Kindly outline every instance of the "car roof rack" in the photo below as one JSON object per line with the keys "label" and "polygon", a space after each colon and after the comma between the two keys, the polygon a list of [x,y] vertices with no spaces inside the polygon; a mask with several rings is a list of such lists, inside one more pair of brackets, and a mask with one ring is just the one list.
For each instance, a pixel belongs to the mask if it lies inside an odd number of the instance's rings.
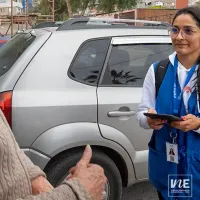
{"label": "car roof rack", "polygon": [[33,29],[37,29],[51,27],[58,27],[64,22],[60,21],[47,21],[43,22],[36,24],[32,26]]}
{"label": "car roof rack", "polygon": [[[167,28],[171,25],[170,24],[166,22],[154,21],[144,20],[124,19],[105,18],[87,17],[84,17],[80,18],[71,18],[60,25],[56,31],[70,30],[87,29],[92,29],[111,28],[132,28],[136,27],[150,28]],[[145,27],[143,26],[145,23]],[[148,23],[148,27],[147,25]]]}

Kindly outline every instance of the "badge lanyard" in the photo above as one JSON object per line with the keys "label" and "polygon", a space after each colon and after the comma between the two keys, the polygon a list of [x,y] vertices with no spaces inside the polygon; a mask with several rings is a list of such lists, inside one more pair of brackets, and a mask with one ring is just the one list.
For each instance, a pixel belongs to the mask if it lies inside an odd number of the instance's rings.
{"label": "badge lanyard", "polygon": [[[174,80],[173,97],[173,114],[178,115],[180,107],[182,97],[183,93],[183,92],[179,86],[179,82],[177,73],[178,65],[178,60],[176,55],[174,63]],[[190,70],[188,73],[187,77],[185,81],[183,89],[184,88],[185,88],[189,82],[193,75],[195,71],[197,65],[195,64]]]}
{"label": "badge lanyard", "polygon": [[[186,87],[193,75],[195,71],[196,67],[196,65],[193,66],[188,73],[187,77],[185,81],[184,86],[182,92],[181,90],[177,73],[178,65],[178,60],[176,55],[174,63],[174,80],[173,97],[173,114],[178,115],[182,99],[183,93],[184,88]],[[171,132],[170,135],[170,136],[172,139],[172,143],[170,143],[166,142],[166,149],[167,157],[167,161],[170,162],[178,164],[179,163],[178,156],[178,146],[176,143],[176,139],[177,135],[176,131],[175,133]]]}
{"label": "badge lanyard", "polygon": [[170,135],[172,139],[172,143],[166,142],[166,151],[167,161],[170,162],[178,164],[179,163],[178,156],[178,146],[175,142],[177,135],[176,133],[176,136],[171,135],[174,133],[170,133]]}

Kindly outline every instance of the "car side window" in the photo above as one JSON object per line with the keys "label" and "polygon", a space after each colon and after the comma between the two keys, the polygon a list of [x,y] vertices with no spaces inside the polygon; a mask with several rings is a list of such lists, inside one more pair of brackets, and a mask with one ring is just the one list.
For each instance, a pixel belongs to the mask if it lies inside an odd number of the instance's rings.
{"label": "car side window", "polygon": [[107,39],[101,39],[88,41],[82,45],[80,49],[71,66],[69,73],[71,78],[72,78],[80,82],[87,83],[85,84],[97,85],[98,80],[106,57],[109,45],[109,38],[105,38]]}
{"label": "car side window", "polygon": [[172,44],[132,44],[130,45],[119,45],[113,46],[111,52],[105,72],[101,85],[112,86],[125,86],[142,87],[145,76],[149,68],[154,62],[167,58],[173,51]]}

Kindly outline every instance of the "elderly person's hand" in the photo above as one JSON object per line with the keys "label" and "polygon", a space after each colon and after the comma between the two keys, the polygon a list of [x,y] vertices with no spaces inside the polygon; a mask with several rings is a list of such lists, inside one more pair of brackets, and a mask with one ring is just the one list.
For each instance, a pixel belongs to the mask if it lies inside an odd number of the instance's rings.
{"label": "elderly person's hand", "polygon": [[41,176],[40,176],[36,178],[32,181],[32,193],[33,195],[37,195],[43,192],[48,192],[52,190],[53,188],[53,187],[48,181],[45,177]]}
{"label": "elderly person's hand", "polygon": [[193,130],[198,130],[196,129],[200,128],[200,119],[195,116],[196,115],[189,114],[187,115],[182,117],[183,121],[175,121],[170,123],[171,126],[184,132],[187,132]]}
{"label": "elderly person's hand", "polygon": [[[147,118],[147,122],[150,128],[152,128],[154,130],[160,130],[163,126],[166,121],[167,120],[156,119],[152,119],[148,117]],[[157,113],[154,109],[150,108],[148,111],[148,113],[155,113],[156,114]]]}
{"label": "elderly person's hand", "polygon": [[68,179],[78,179],[81,184],[83,185],[90,195],[93,200],[102,200],[104,187],[107,180],[104,174],[104,172],[103,168],[98,165],[94,164],[90,164],[90,162],[92,155],[92,150],[90,146],[88,145],[87,145],[81,159],[77,164],[77,165],[70,170],[70,177],[69,175]]}

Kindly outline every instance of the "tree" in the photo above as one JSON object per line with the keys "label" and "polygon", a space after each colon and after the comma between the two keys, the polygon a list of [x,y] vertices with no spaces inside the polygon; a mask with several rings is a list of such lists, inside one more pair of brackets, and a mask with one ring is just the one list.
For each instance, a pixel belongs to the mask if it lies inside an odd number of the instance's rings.
{"label": "tree", "polygon": [[66,0],[66,4],[68,11],[68,16],[71,17],[73,16],[71,5],[71,1],[70,0]]}
{"label": "tree", "polygon": [[[55,20],[63,20],[67,18],[67,16],[70,17],[72,16],[72,13],[79,13],[83,16],[87,8],[93,9],[94,7],[97,11],[101,12],[108,13],[120,10],[130,9],[134,7],[137,3],[138,0],[55,0],[55,11],[56,9],[55,16]],[[47,1],[49,0],[41,0],[39,5],[38,6],[37,10],[42,14],[48,15],[51,14],[51,4]]]}
{"label": "tree", "polygon": [[136,6],[138,0],[71,0],[72,9],[74,12],[81,11],[82,11],[82,14],[88,8],[95,8],[99,11],[102,12],[109,13],[113,12],[117,10],[121,10],[130,9]]}
{"label": "tree", "polygon": [[67,19],[69,15],[67,9],[66,1],[64,0],[55,0],[55,20],[58,21],[62,21]]}
{"label": "tree", "polygon": [[[65,0],[55,0],[55,20],[57,21],[61,21],[67,19],[68,14],[67,9],[66,3]],[[52,3],[51,3],[47,0],[41,0],[39,5],[36,7],[34,11],[37,12],[41,13],[43,15],[51,15],[52,13]]]}
{"label": "tree", "polygon": [[41,0],[39,5],[36,7],[35,6],[35,10],[33,11],[41,13],[44,15],[49,15],[50,13],[50,6],[51,6],[49,2],[47,1],[49,0]]}
{"label": "tree", "polygon": [[73,13],[77,13],[78,12],[82,15],[84,15],[87,8],[94,8],[95,6],[95,2],[92,2],[95,0],[71,0],[71,5]]}
{"label": "tree", "polygon": [[99,5],[97,7],[98,10],[101,11],[108,13],[118,10],[121,10],[130,9],[136,6],[138,0],[108,0],[110,1],[106,0],[99,0]]}

